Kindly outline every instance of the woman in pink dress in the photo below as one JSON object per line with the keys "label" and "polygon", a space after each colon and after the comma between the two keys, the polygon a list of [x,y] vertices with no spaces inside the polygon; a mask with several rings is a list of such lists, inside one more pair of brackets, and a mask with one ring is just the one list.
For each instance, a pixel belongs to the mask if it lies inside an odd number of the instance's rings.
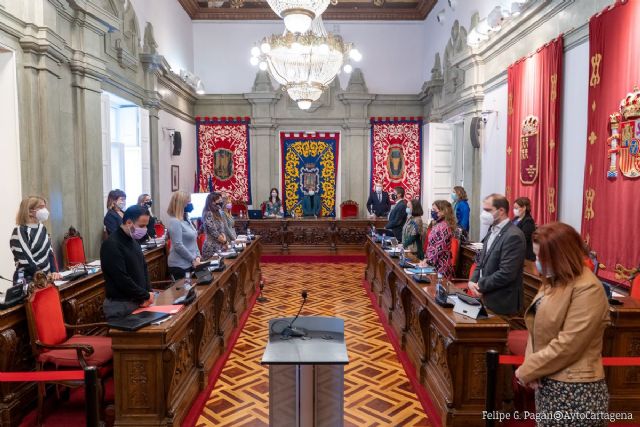
{"label": "woman in pink dress", "polygon": [[456,227],[456,221],[451,204],[445,200],[436,200],[432,206],[431,216],[433,220],[430,226],[430,230],[425,260],[421,264],[427,264],[435,267],[437,273],[442,274],[445,279],[453,278],[454,272],[451,262],[452,257],[451,246],[453,235],[453,231]]}

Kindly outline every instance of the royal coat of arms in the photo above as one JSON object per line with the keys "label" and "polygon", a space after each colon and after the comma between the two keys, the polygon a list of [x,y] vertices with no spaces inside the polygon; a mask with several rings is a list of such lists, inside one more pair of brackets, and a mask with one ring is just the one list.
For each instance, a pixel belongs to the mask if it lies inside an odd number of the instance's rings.
{"label": "royal coat of arms", "polygon": [[404,153],[403,150],[402,145],[390,145],[387,157],[387,165],[388,175],[390,182],[394,183],[403,181],[404,177],[405,165]]}
{"label": "royal coat of arms", "polygon": [[618,172],[616,165],[616,160],[620,170],[625,177],[632,178],[636,178],[640,177],[640,90],[636,87],[633,92],[630,92],[620,103],[619,111],[610,115],[610,121],[609,125],[611,135],[608,140],[610,146],[608,150],[610,162],[610,166],[607,172],[607,178],[617,178]]}
{"label": "royal coat of arms", "polygon": [[534,184],[538,177],[539,169],[540,150],[539,131],[539,121],[536,116],[530,115],[523,120],[521,131],[520,146],[520,182],[525,185],[530,185]]}
{"label": "royal coat of arms", "polygon": [[304,194],[311,191],[318,193],[320,188],[320,183],[319,168],[312,163],[307,163],[300,171],[300,186]]}
{"label": "royal coat of arms", "polygon": [[231,150],[219,148],[214,151],[213,155],[214,165],[214,174],[216,178],[222,181],[225,181],[229,179],[233,176],[233,153]]}

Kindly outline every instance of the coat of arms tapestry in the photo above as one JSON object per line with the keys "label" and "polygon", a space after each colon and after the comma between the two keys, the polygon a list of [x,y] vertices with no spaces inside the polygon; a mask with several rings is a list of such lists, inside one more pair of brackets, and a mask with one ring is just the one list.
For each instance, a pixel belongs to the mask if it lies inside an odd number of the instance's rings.
{"label": "coat of arms tapestry", "polygon": [[250,173],[249,117],[196,117],[197,152],[196,189],[199,192],[217,191],[230,193],[232,200],[245,202],[251,205]]}

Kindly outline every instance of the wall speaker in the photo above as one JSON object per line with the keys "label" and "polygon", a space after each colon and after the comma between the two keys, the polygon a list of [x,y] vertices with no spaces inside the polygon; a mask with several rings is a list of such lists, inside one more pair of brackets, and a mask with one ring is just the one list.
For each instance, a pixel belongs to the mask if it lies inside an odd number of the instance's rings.
{"label": "wall speaker", "polygon": [[181,139],[181,135],[179,131],[175,131],[172,138],[173,142],[173,146],[172,155],[175,156],[179,156],[181,152],[181,148],[182,144]]}
{"label": "wall speaker", "polygon": [[472,147],[476,148],[480,148],[480,133],[484,123],[483,118],[479,117],[473,117],[471,121],[470,130],[470,138]]}

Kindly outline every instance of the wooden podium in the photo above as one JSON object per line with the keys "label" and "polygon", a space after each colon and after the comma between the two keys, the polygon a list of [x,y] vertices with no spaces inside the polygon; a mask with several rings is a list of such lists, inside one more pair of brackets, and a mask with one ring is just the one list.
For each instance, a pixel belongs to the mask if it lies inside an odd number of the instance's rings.
{"label": "wooden podium", "polygon": [[344,421],[344,365],[349,363],[344,336],[344,320],[333,317],[297,317],[294,326],[307,332],[305,337],[283,337],[282,331],[290,325],[292,318],[277,318],[269,321],[269,339],[261,363],[269,366],[269,424],[273,426],[294,427],[331,427],[342,426]]}

